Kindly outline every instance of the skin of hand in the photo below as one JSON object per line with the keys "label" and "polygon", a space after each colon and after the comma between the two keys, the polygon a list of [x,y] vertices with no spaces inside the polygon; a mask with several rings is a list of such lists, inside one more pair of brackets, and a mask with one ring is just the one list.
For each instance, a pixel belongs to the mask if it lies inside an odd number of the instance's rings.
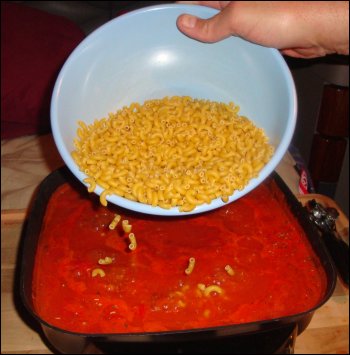
{"label": "skin of hand", "polygon": [[339,54],[348,55],[349,51],[349,1],[343,1],[178,1],[182,4],[191,4],[207,6],[220,10],[218,14],[208,19],[203,19],[187,14],[180,15],[176,22],[179,30],[189,37],[204,42],[210,43],[219,41],[232,35],[237,36],[254,43],[279,49],[281,53],[289,56],[301,58],[313,58],[335,53]]}

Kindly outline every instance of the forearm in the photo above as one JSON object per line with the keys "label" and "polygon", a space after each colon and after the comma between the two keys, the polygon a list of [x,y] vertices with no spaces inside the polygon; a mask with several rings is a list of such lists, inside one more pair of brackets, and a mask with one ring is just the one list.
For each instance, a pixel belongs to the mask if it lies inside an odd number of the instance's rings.
{"label": "forearm", "polygon": [[[293,34],[295,43],[294,47],[306,51],[312,48],[318,51],[320,56],[322,55],[335,53],[340,54],[349,54],[349,1],[310,1],[306,2],[298,1],[293,3],[294,11],[289,12],[290,20],[289,27],[296,30]],[[293,48],[292,44],[289,48]]]}

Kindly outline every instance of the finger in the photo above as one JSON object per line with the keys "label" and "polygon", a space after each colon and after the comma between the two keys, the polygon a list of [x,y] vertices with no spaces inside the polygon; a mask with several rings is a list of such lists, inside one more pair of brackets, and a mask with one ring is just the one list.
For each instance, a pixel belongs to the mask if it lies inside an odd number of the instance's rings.
{"label": "finger", "polygon": [[319,47],[312,47],[310,48],[296,48],[284,49],[280,50],[283,55],[285,55],[296,58],[310,59],[313,58],[322,57],[328,54],[323,48]]}
{"label": "finger", "polygon": [[228,37],[233,34],[232,31],[231,20],[229,11],[230,11],[229,6],[216,15],[208,19],[201,19],[192,15],[185,14],[180,16],[177,20],[177,25],[180,31],[192,38],[200,41],[209,43],[216,42]]}

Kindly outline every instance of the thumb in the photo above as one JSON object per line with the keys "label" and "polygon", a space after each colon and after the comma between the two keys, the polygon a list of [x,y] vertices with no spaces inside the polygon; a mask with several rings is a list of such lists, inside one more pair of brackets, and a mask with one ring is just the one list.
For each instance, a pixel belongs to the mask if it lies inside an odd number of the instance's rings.
{"label": "thumb", "polygon": [[204,42],[212,43],[213,42],[217,42],[234,34],[232,30],[230,14],[230,9],[231,8],[227,7],[216,15],[208,19],[201,19],[192,15],[184,14],[179,16],[177,20],[177,25],[178,29],[186,35],[194,39]]}

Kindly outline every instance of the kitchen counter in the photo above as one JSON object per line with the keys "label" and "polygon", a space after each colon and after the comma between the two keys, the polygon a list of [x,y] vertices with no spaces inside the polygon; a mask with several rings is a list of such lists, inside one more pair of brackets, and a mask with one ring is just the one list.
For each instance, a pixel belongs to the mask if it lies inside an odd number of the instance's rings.
{"label": "kitchen counter", "polygon": [[[1,199],[2,203],[1,238],[1,315],[1,354],[22,353],[50,354],[54,351],[47,342],[38,324],[32,319],[23,306],[19,297],[19,272],[16,268],[23,225],[37,187],[43,179],[53,171],[64,164],[56,149],[51,135],[38,137],[30,136],[2,142]],[[349,353],[349,296],[348,289],[338,280],[334,294],[315,314],[309,326],[296,340],[295,353],[299,354],[316,353],[320,354],[343,353]],[[293,193],[298,194],[298,176],[294,168],[295,162],[288,152],[276,170],[287,184]],[[337,222],[344,233],[348,232],[348,221],[342,213]],[[301,201],[312,196],[299,196]],[[332,204],[332,200],[326,198],[325,203]],[[323,199],[321,195],[314,195],[318,198]]]}

